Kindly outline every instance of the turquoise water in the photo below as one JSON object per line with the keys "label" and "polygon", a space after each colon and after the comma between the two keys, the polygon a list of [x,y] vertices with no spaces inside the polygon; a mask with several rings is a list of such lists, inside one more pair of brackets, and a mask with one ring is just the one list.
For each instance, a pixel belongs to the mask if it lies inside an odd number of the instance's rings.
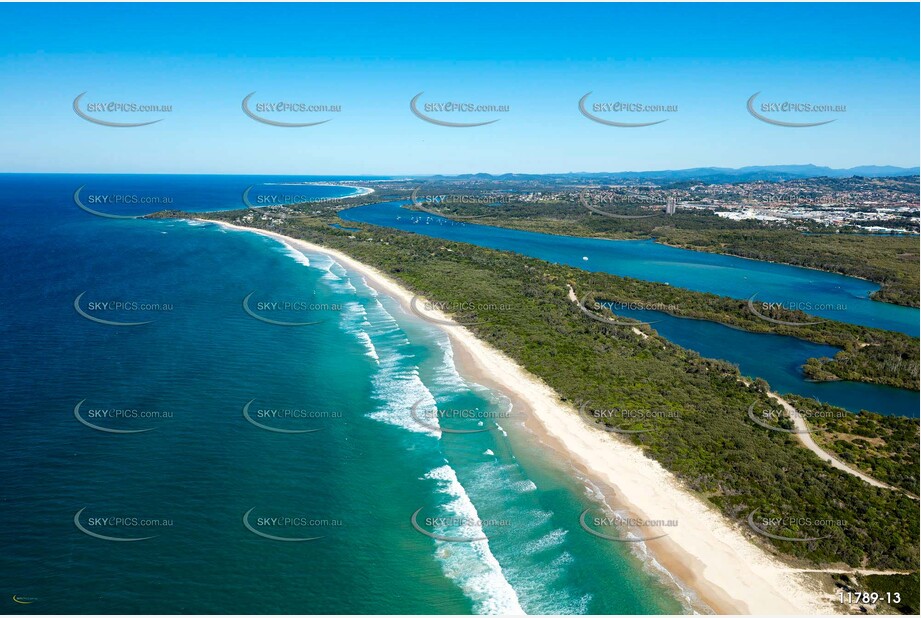
{"label": "turquoise water", "polygon": [[385,226],[435,237],[509,251],[579,268],[664,283],[693,290],[744,299],[757,295],[757,301],[781,303],[807,308],[807,313],[834,320],[897,331],[917,337],[919,333],[919,309],[872,301],[868,296],[879,287],[868,281],[825,272],[722,255],[673,248],[651,241],[619,241],[544,234],[459,222],[403,208],[398,201],[346,209],[339,214],[343,220]]}
{"label": "turquoise water", "polygon": [[[878,287],[862,280],[812,270],[667,247],[651,241],[613,241],[533,233],[460,222],[404,209],[400,203],[382,203],[343,210],[339,215],[344,220],[386,226],[425,235],[514,252],[580,268],[669,283],[691,289],[746,299],[757,292],[759,301],[808,303],[831,308],[810,313],[846,322],[889,328],[918,336],[918,310],[872,301],[867,296]],[[749,333],[710,322],[678,318],[654,311],[640,312],[618,309],[618,313],[646,321],[657,320],[653,325],[665,338],[708,357],[723,359],[739,365],[743,374],[767,380],[775,390],[808,396],[857,412],[864,409],[884,414],[918,417],[919,392],[877,385],[845,381],[818,383],[806,380],[800,367],[811,357],[834,356],[839,349],[784,336]]]}
{"label": "turquoise water", "polygon": [[[641,544],[607,542],[583,532],[577,520],[583,508],[600,509],[595,488],[536,442],[501,397],[465,380],[457,373],[447,337],[321,254],[302,254],[265,237],[197,223],[109,219],[89,214],[74,205],[73,190],[83,185],[103,195],[172,193],[179,207],[237,208],[248,178],[2,176],[0,301],[0,385],[5,393],[2,473],[5,522],[0,535],[0,572],[8,594],[35,601],[15,608],[22,613],[459,613],[481,612],[580,613],[675,613],[690,607],[682,592],[642,556]],[[416,510],[422,529],[437,536],[490,539],[470,542],[440,541],[415,530],[409,520]],[[140,207],[101,202],[117,214],[136,214]],[[320,200],[349,192],[327,188],[317,194]],[[147,324],[115,326],[90,319]],[[428,415],[434,404],[444,417]],[[310,323],[284,327],[273,322]]]}
{"label": "turquoise water", "polygon": [[650,327],[670,341],[697,352],[706,357],[723,359],[738,365],[742,374],[767,380],[775,391],[782,393],[793,393],[806,397],[812,397],[857,413],[864,409],[886,415],[894,415],[918,418],[921,399],[918,392],[859,382],[818,382],[807,380],[801,368],[807,358],[814,357],[833,357],[839,350],[831,346],[818,344],[787,336],[742,331],[715,322],[676,317],[660,311],[625,308],[619,305],[614,311],[619,315],[651,323]]}

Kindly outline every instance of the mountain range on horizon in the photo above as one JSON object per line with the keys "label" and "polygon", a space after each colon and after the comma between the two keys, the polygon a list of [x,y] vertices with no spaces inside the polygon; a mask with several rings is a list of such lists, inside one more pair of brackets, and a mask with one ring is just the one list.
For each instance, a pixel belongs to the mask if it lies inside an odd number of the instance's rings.
{"label": "mountain range on horizon", "polygon": [[606,172],[572,172],[557,174],[532,174],[510,173],[497,175],[485,173],[450,175],[434,175],[430,178],[481,179],[499,180],[503,179],[516,180],[558,178],[562,180],[571,180],[582,178],[593,180],[645,180],[665,182],[692,181],[696,180],[714,183],[744,182],[753,181],[776,181],[823,177],[837,178],[858,177],[876,178],[889,177],[918,176],[921,171],[920,167],[906,167],[869,165],[846,168],[835,168],[806,164],[798,165],[749,166],[738,168],[714,167],[704,167],[670,170]]}

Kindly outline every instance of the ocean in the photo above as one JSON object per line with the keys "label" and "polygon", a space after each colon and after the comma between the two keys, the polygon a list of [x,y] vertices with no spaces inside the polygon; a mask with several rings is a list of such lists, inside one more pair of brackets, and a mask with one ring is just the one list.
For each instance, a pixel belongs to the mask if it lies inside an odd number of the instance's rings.
{"label": "ocean", "polygon": [[502,396],[465,379],[455,368],[449,339],[439,328],[404,312],[397,303],[323,254],[304,253],[262,236],[192,221],[119,219],[166,208],[203,211],[239,207],[244,199],[261,204],[347,196],[352,188],[303,183],[342,182],[350,178],[197,176],[1,175],[0,235],[3,249],[0,337],[5,428],[0,466],[5,523],[0,534],[0,571],[15,613],[537,613],[644,614],[689,612],[697,601],[648,558],[644,544],[610,542],[587,533],[578,522],[583,510],[605,513],[598,489],[535,439]]}

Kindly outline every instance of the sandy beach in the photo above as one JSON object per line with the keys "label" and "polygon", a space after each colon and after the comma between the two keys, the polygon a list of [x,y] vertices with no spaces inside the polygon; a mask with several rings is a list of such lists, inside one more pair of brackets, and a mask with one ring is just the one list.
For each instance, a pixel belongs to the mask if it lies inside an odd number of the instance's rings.
{"label": "sandy beach", "polygon": [[344,199],[368,195],[374,193],[375,189],[368,187],[361,186],[350,184],[334,184],[319,182],[308,182],[306,183],[296,183],[308,186],[339,187],[349,188],[355,190],[355,193],[341,198],[333,198],[336,199]]}
{"label": "sandy beach", "polygon": [[367,187],[363,187],[352,185],[338,185],[357,190],[355,193],[345,197],[356,197],[368,195],[374,193],[375,189]]}
{"label": "sandy beach", "polygon": [[[477,338],[462,326],[439,325],[451,338],[458,370],[466,379],[501,392],[511,400],[518,417],[527,418],[526,425],[545,444],[570,460],[577,470],[602,490],[607,503],[637,518],[652,520],[677,520],[677,526],[660,529],[669,535],[645,543],[651,555],[682,585],[693,591],[699,600],[718,614],[835,614],[829,598],[815,577],[786,565],[749,540],[750,533],[725,519],[722,515],[687,490],[657,462],[646,457],[640,449],[617,436],[591,426],[572,405],[561,402],[556,393],[541,380],[523,370],[512,359]],[[327,254],[348,269],[362,275],[370,286],[398,300],[408,314],[413,294],[381,272],[333,249],[267,231],[211,221],[226,228],[263,234],[296,249]],[[438,320],[450,320],[449,316],[423,308],[426,303],[418,303],[416,309]]]}

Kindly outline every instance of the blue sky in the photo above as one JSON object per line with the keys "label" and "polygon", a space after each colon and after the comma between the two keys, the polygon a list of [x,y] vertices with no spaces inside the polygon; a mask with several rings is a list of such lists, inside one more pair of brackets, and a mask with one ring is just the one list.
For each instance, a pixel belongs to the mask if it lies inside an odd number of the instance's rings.
{"label": "blue sky", "polygon": [[[606,171],[808,163],[841,167],[870,164],[919,165],[919,8],[917,4],[822,4],[465,4],[338,4],[0,5],[0,74],[5,112],[0,119],[0,172],[390,174]],[[86,101],[172,105],[171,113],[95,115],[112,121],[164,120],[146,127],[114,128],[90,123],[73,113],[73,99],[84,91]],[[277,101],[342,106],[339,113],[262,114],[285,122],[333,121],[314,127],[282,128],[258,123],[241,112],[242,98],[255,90],[253,103]],[[757,120],[746,111],[747,98],[760,91],[759,101],[845,105],[844,113],[764,113],[793,123],[836,119],[832,124],[805,128],[780,127]],[[633,122],[669,119],[660,125],[637,128],[611,127],[588,120],[578,111],[579,98],[591,91],[590,101],[677,105],[676,113],[596,113],[606,120]],[[423,90],[420,104],[445,101],[509,106],[508,113],[429,113],[433,118],[457,122],[500,121],[484,127],[451,128],[425,122],[410,113],[409,101]]]}

